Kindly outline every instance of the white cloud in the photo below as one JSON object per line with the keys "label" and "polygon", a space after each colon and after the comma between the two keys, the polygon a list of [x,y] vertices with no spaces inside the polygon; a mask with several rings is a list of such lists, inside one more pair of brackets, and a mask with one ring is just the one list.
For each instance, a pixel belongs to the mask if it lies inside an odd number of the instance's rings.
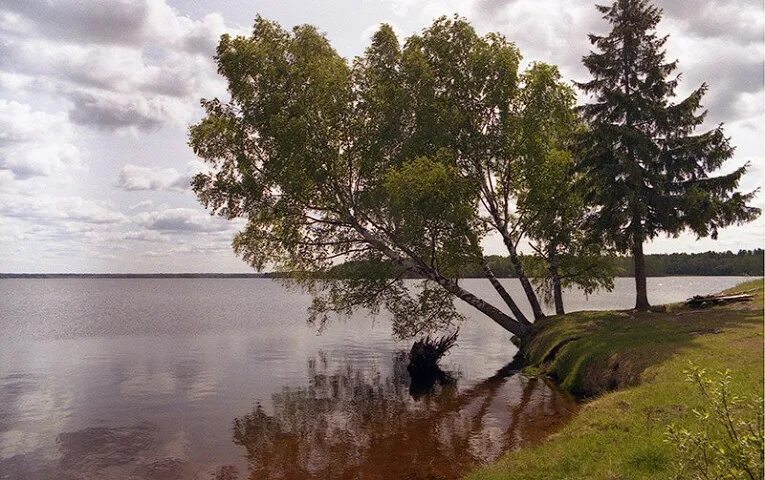
{"label": "white cloud", "polygon": [[604,30],[604,27],[593,4],[576,0],[519,0],[515,1],[479,0],[472,3],[471,17],[476,18],[478,25],[487,31],[498,31],[517,44],[526,62],[543,61],[559,65],[566,76],[574,80],[585,71],[581,64],[581,57],[589,51],[589,43],[586,36],[587,32]]}
{"label": "white cloud", "polygon": [[431,19],[441,15],[450,15],[456,13],[463,14],[468,12],[473,2],[461,0],[385,0],[389,3],[394,14],[401,17],[409,16],[416,14]]}
{"label": "white cloud", "polygon": [[196,93],[214,79],[214,72],[211,61],[214,49],[207,55],[195,54],[170,48],[165,45],[155,45],[151,50],[121,45],[85,45],[55,42],[45,39],[21,37],[6,39],[0,47],[0,66],[5,71],[40,77],[51,77],[61,83],[86,88],[93,88],[122,93],[142,92],[184,98]]}
{"label": "white cloud", "polygon": [[117,187],[127,191],[165,191],[182,192],[189,191],[191,179],[195,172],[199,170],[198,163],[195,161],[190,163],[186,174],[182,174],[173,168],[159,168],[147,167],[130,164],[125,165],[121,170],[116,185]]}
{"label": "white cloud", "polygon": [[764,110],[762,102],[751,104],[747,100],[763,91],[765,62],[763,55],[764,42],[739,44],[725,38],[717,37],[700,38],[686,35],[672,35],[668,43],[668,58],[679,59],[678,71],[683,72],[678,93],[685,95],[705,82],[710,86],[703,103],[709,112],[709,123],[728,122],[756,115],[761,116]]}
{"label": "white cloud", "polygon": [[77,124],[110,131],[123,129],[154,130],[167,123],[185,125],[194,119],[199,97],[223,94],[225,85],[217,75],[212,59],[219,36],[226,31],[236,31],[217,14],[210,14],[198,21],[180,14],[162,0],[110,2],[108,9],[100,1],[56,1],[31,0],[23,2],[0,0],[0,84],[19,91],[36,92],[44,91],[56,98],[66,97],[71,103],[70,119]]}
{"label": "white cloud", "polygon": [[85,168],[80,152],[73,142],[74,133],[65,113],[52,114],[34,110],[28,105],[0,99],[0,170],[10,171],[17,178],[23,179],[35,176],[49,176],[55,174],[65,174],[70,171]]}
{"label": "white cloud", "polygon": [[189,177],[179,174],[174,168],[157,169],[129,164],[123,167],[120,173],[117,183],[118,187],[128,191],[139,191],[143,190],[164,191],[173,191],[180,192],[189,190]]}
{"label": "white cloud", "polygon": [[197,21],[181,14],[163,0],[111,0],[107,6],[100,0],[58,0],[53,2],[46,0],[0,0],[0,31],[18,35],[32,35],[43,38],[74,43],[141,46],[161,44],[174,48],[183,48],[191,52],[211,54],[219,36],[230,29],[219,14],[211,13]]}
{"label": "white cloud", "polygon": [[137,210],[141,210],[151,208],[154,204],[153,200],[146,199],[129,206],[128,209],[132,211]]}
{"label": "white cloud", "polygon": [[[199,118],[198,98],[225,95],[225,82],[217,73],[212,59],[220,33],[247,33],[232,26],[231,20],[251,24],[251,14],[206,0],[172,6],[171,0],[97,0],[0,0],[0,251],[11,253],[0,258],[0,270],[89,270],[152,270],[247,269],[231,252],[230,239],[241,223],[210,216],[199,206],[193,207],[191,195],[161,195],[157,191],[188,191],[188,178],[205,166],[178,163],[149,168],[154,158],[185,158],[185,126]],[[656,0],[666,13],[659,32],[670,33],[669,58],[680,58],[684,92],[707,80],[711,88],[706,100],[711,122],[723,120],[737,148],[736,166],[750,159],[754,167],[741,186],[747,190],[762,184],[763,88],[763,8],[759,0],[699,0],[690,5],[684,0]],[[566,79],[585,80],[589,77],[580,60],[591,48],[585,34],[609,29],[591,3],[573,0],[365,0],[376,4],[358,16],[358,8],[348,8],[348,17],[335,22],[314,16],[317,9],[278,4],[262,6],[265,17],[320,25],[341,51],[359,55],[382,20],[408,33],[419,31],[439,15],[464,14],[480,32],[498,31],[517,43],[527,62],[539,60],[559,64]],[[655,241],[649,248],[669,251],[758,246],[762,241],[762,221],[722,232],[720,242],[695,242],[691,237]],[[98,256],[103,263],[87,263]],[[87,157],[91,169],[83,169]]]}
{"label": "white cloud", "polygon": [[104,130],[134,129],[146,132],[158,129],[167,120],[175,117],[174,112],[190,110],[186,105],[173,102],[167,102],[163,97],[148,97],[140,95],[132,95],[107,92],[88,92],[79,91],[71,93],[71,97],[74,107],[70,112],[69,117],[75,123],[82,125]]}
{"label": "white cloud", "polygon": [[686,0],[661,0],[657,3],[664,11],[666,17],[670,20],[678,23],[687,34],[703,38],[723,38],[736,43],[761,42],[763,38],[763,29],[765,25],[765,16],[763,16],[763,3],[759,0],[694,0],[692,5]]}
{"label": "white cloud", "polygon": [[227,232],[233,233],[236,229],[236,224],[227,221],[219,217],[214,217],[203,211],[198,209],[182,208],[172,208],[164,210],[137,214],[134,218],[134,222],[150,230],[172,233],[204,233]]}
{"label": "white cloud", "polygon": [[197,98],[222,92],[222,82],[217,78],[210,58],[168,51],[161,59],[151,60],[141,50],[117,46],[83,46],[25,39],[9,41],[0,46],[0,82],[10,90],[45,93],[57,99],[66,98],[71,106],[69,115],[72,122],[104,130],[114,130],[134,128],[146,131],[155,130],[167,122],[182,126],[192,120],[197,108]]}
{"label": "white cloud", "polygon": [[166,235],[164,235],[159,232],[151,230],[140,230],[138,231],[130,231],[119,237],[121,238],[131,240],[141,241],[146,242],[169,242],[170,238]]}
{"label": "white cloud", "polygon": [[77,196],[57,197],[38,195],[18,195],[0,194],[0,215],[31,221],[36,223],[47,224],[51,223],[72,225],[77,224],[118,224],[126,221],[127,217],[123,214],[108,207],[103,204]]}

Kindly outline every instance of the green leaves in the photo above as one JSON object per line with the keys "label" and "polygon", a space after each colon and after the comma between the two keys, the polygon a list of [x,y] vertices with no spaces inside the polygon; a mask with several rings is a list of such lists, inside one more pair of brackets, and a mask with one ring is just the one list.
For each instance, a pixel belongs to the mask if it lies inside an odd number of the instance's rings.
{"label": "green leaves", "polygon": [[389,169],[383,181],[388,197],[390,211],[396,220],[403,222],[408,221],[430,223],[436,228],[446,228],[450,226],[467,225],[475,209],[475,191],[468,180],[460,176],[455,166],[449,163],[450,153],[443,151],[436,158],[418,157],[404,163],[401,167]]}
{"label": "green leaves", "polygon": [[[194,178],[193,189],[207,209],[229,218],[246,217],[248,225],[234,238],[234,251],[255,267],[292,272],[291,279],[316,294],[311,318],[320,326],[331,313],[344,314],[359,306],[374,311],[383,304],[396,315],[398,333],[414,334],[446,325],[457,317],[450,301],[458,294],[512,327],[512,319],[461,289],[451,277],[475,254],[474,244],[483,232],[477,221],[477,192],[472,178],[459,166],[465,154],[487,149],[481,125],[486,114],[509,102],[507,94],[514,87],[518,57],[516,49],[499,36],[479,37],[465,20],[443,18],[401,47],[391,27],[383,25],[364,54],[350,65],[313,26],[303,25],[286,32],[278,23],[257,17],[251,36],[222,36],[217,52],[218,69],[228,82],[230,101],[203,100],[206,117],[190,129],[190,145],[212,168]],[[419,293],[410,292],[400,280],[403,275],[421,275],[435,283],[424,285]],[[342,278],[327,281],[326,276],[338,262],[349,262]]]}
{"label": "green leaves", "polygon": [[[190,145],[212,168],[194,178],[194,190],[207,209],[229,218],[244,217],[248,224],[234,240],[234,251],[255,267],[293,272],[293,279],[316,292],[315,318],[323,319],[326,312],[342,313],[356,305],[372,309],[383,304],[395,310],[393,298],[419,317],[425,315],[423,304],[448,320],[451,299],[456,295],[512,330],[518,322],[464,290],[455,279],[465,266],[480,263],[480,242],[490,229],[500,232],[514,255],[518,238],[535,231],[536,238],[567,237],[568,217],[579,213],[568,198],[572,158],[568,150],[573,135],[579,127],[573,110],[574,96],[553,65],[536,64],[519,76],[520,55],[516,47],[499,34],[480,35],[462,18],[442,17],[401,45],[390,27],[383,24],[362,56],[349,65],[314,27],[302,24],[287,32],[278,23],[258,17],[250,36],[223,36],[216,55],[219,71],[228,81],[230,101],[204,100],[205,118],[190,129]],[[321,279],[340,261],[379,266],[394,265],[396,274],[426,277],[440,293],[418,294],[407,304],[401,281],[386,282],[368,270],[349,268],[331,287]],[[399,331],[422,332],[426,325],[442,325],[431,314],[428,321]]]}
{"label": "green leaves", "polygon": [[461,267],[473,257],[474,253],[468,237],[474,233],[472,229],[477,202],[475,189],[469,181],[461,176],[451,160],[452,155],[443,149],[435,158],[419,157],[404,163],[400,168],[391,168],[385,176],[384,184],[391,221],[396,227],[400,238],[432,266],[449,276],[455,276]]}
{"label": "green leaves", "polygon": [[686,381],[695,385],[703,399],[703,405],[697,409],[693,409],[693,413],[706,427],[701,430],[693,431],[674,425],[669,426],[666,433],[666,441],[676,447],[680,456],[675,472],[675,479],[713,479],[726,480],[763,478],[763,439],[765,435],[762,408],[763,402],[762,398],[752,400],[736,395],[732,390],[732,379],[730,371],[718,372],[714,377],[705,370],[691,363],[689,369],[685,371]]}
{"label": "green leaves", "polygon": [[719,228],[751,220],[759,214],[759,210],[745,205],[751,194],[743,195],[735,192],[744,168],[730,174],[713,176],[734,153],[721,126],[699,134],[693,132],[703,123],[706,112],[702,110],[702,100],[707,88],[705,83],[684,99],[674,101],[679,75],[673,77],[678,62],[666,62],[664,47],[667,37],[658,37],[655,30],[661,18],[661,11],[646,0],[617,0],[611,6],[599,8],[613,28],[607,36],[590,36],[597,50],[583,59],[594,79],[578,86],[594,97],[594,101],[581,108],[589,127],[581,144],[581,168],[589,183],[588,199],[594,203],[593,226],[621,251],[663,233],[674,235],[688,229],[700,236],[716,236]]}

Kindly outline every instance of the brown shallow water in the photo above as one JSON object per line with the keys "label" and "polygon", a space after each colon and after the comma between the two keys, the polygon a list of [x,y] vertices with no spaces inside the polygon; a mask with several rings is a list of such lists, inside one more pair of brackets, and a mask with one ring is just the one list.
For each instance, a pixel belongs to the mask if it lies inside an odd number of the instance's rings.
{"label": "brown shallow water", "polygon": [[[443,364],[455,379],[426,392],[411,388],[405,366],[407,343],[393,341],[386,317],[372,319],[363,314],[330,325],[321,336],[303,322],[308,298],[267,279],[168,279],[164,280],[50,279],[46,280],[0,280],[0,479],[129,479],[234,478],[273,479],[342,478],[352,479],[451,478],[497,458],[502,452],[536,441],[562,425],[576,409],[575,402],[544,381],[525,378],[505,367],[515,352],[507,334],[482,317],[469,318],[461,331],[459,342]],[[685,299],[690,294],[718,291],[739,282],[740,278],[649,279],[654,303]],[[586,298],[569,292],[566,298],[570,309],[623,308],[632,303],[629,279],[619,279],[614,293]],[[486,293],[489,284],[471,280],[465,284],[476,293]],[[519,285],[508,281],[509,291],[519,294]]]}
{"label": "brown shallow water", "polygon": [[[245,416],[235,419],[234,442],[246,451],[249,479],[272,478],[294,479],[319,478],[358,479],[455,478],[479,464],[494,460],[504,451],[538,440],[564,423],[576,409],[576,403],[545,382],[502,371],[468,388],[445,387],[426,395],[413,397],[407,388],[408,378],[403,357],[397,357],[394,376],[368,378],[348,365],[328,374],[322,361],[311,365],[312,378],[305,387],[287,388],[273,397],[274,408],[271,415],[258,405]],[[219,470],[219,475],[225,479],[226,467]]]}

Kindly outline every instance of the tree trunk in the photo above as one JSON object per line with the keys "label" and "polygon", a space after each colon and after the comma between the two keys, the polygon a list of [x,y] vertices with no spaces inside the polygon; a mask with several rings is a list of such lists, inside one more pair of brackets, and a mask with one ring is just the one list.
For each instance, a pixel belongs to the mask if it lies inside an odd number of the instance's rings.
{"label": "tree trunk", "polygon": [[555,248],[551,248],[548,255],[549,267],[549,273],[553,289],[553,295],[556,313],[558,315],[563,315],[565,312],[563,302],[561,281],[559,271],[559,260]]}
{"label": "tree trunk", "polygon": [[524,324],[530,325],[531,324],[509,294],[496,277],[484,258],[481,257],[480,262],[486,276],[492,285],[510,309],[518,321]]}
{"label": "tree trunk", "polygon": [[632,249],[635,273],[636,293],[636,304],[635,309],[639,311],[647,311],[650,307],[647,296],[647,287],[646,278],[645,259],[643,251],[643,241],[635,239]]}
{"label": "tree trunk", "polygon": [[459,286],[456,281],[443,276],[436,270],[421,261],[417,261],[413,258],[408,259],[401,256],[383,241],[379,239],[371,232],[362,226],[356,219],[350,217],[352,227],[372,246],[396,263],[403,267],[412,269],[424,275],[437,283],[446,290],[483,313],[508,331],[521,338],[525,337],[530,329],[530,325],[524,324],[511,317],[489,303],[482,300]]}
{"label": "tree trunk", "polygon": [[514,246],[511,243],[505,242],[510,254],[510,259],[516,271],[516,274],[523,288],[533,312],[536,321],[545,317],[533,287],[531,283],[526,275],[519,257]]}
{"label": "tree trunk", "polygon": [[507,315],[497,308],[472,294],[459,286],[455,280],[446,278],[434,272],[425,273],[445,289],[473,307],[482,312],[508,331],[519,337],[524,337],[528,332],[530,327],[518,321]]}
{"label": "tree trunk", "polygon": [[553,290],[556,314],[561,315],[565,314],[565,311],[563,303],[562,290],[560,282],[559,277],[555,277],[553,280]]}

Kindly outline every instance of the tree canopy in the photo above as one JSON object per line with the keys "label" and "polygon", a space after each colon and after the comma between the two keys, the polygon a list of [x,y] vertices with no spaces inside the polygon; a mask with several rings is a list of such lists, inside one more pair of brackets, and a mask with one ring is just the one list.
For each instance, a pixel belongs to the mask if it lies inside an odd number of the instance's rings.
{"label": "tree canopy", "polygon": [[[500,237],[536,320],[544,316],[531,277],[538,277],[536,288],[563,313],[561,289],[574,284],[588,292],[610,287],[617,270],[612,254],[629,251],[634,259],[638,308],[646,308],[644,242],[662,233],[676,235],[687,229],[715,237],[720,227],[754,219],[760,211],[747,205],[754,194],[735,191],[747,165],[714,177],[734,151],[720,126],[697,135],[706,113],[699,112],[706,84],[676,103],[676,62],[665,62],[665,38],[654,33],[661,12],[644,0],[617,0],[611,7],[598,7],[613,28],[608,36],[589,36],[597,50],[583,59],[594,79],[579,85],[592,101],[577,109],[575,91],[563,82],[556,67],[538,62],[519,72],[520,51],[501,34],[478,35],[468,22],[458,17],[436,19],[432,25],[401,43],[389,25],[382,25],[363,54],[350,62],[336,53],[325,36],[307,24],[286,31],[277,23],[258,16],[250,36],[222,36],[216,55],[219,73],[227,80],[230,100],[202,100],[207,115],[190,129],[190,146],[211,168],[193,178],[193,190],[208,209],[227,218],[244,217],[248,223],[234,239],[234,251],[257,269],[271,268],[284,273],[314,294],[310,319],[321,325],[333,314],[345,314],[360,306],[375,312],[384,305],[394,315],[394,332],[401,338],[448,327],[460,319],[452,299],[461,299],[518,336],[524,336],[532,325],[499,280],[480,245],[489,234]],[[459,280],[474,265],[491,283],[504,304],[496,305],[475,296]],[[518,247],[527,239],[536,252],[536,262],[524,261]],[[404,277],[422,279],[413,289],[403,283]],[[332,276],[339,262],[344,274]]]}
{"label": "tree canopy", "polygon": [[[384,304],[395,316],[395,332],[403,337],[446,326],[459,319],[451,299],[460,298],[517,335],[526,334],[530,323],[484,262],[481,241],[491,230],[502,237],[537,317],[543,314],[518,256],[517,247],[537,215],[532,202],[534,176],[525,171],[565,155],[563,139],[575,125],[572,90],[562,83],[556,68],[539,63],[519,74],[519,49],[496,32],[480,37],[464,19],[443,17],[401,45],[390,26],[382,25],[363,55],[348,63],[314,27],[305,25],[286,31],[274,22],[258,17],[250,36],[222,36],[216,57],[220,74],[228,81],[230,101],[202,100],[207,116],[190,130],[190,145],[212,168],[194,178],[193,189],[207,208],[228,218],[245,217],[248,223],[234,240],[235,251],[258,270],[268,266],[280,271],[307,272],[296,280],[315,293],[312,320],[322,323],[333,313],[346,313],[359,306],[375,310]],[[460,269],[467,263],[481,264],[506,305],[502,309],[474,296],[459,283]],[[342,280],[327,282],[314,273],[329,271],[339,259],[350,261]],[[401,281],[408,273],[425,279],[417,289],[407,289]]]}

